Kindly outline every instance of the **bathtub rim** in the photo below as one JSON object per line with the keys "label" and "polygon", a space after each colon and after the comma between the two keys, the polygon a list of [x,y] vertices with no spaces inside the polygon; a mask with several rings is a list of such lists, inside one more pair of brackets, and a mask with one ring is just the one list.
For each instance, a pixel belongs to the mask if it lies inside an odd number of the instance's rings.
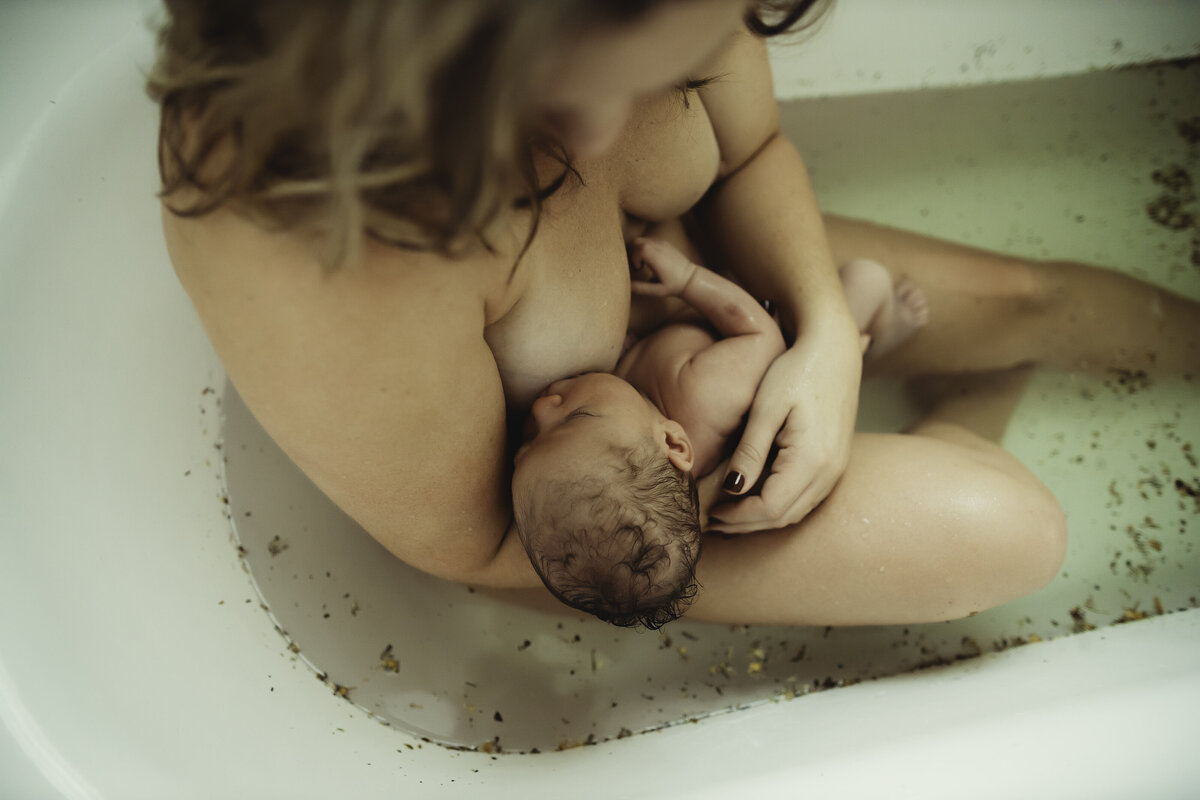
{"label": "bathtub rim", "polygon": [[[39,649],[62,675],[75,657],[68,628],[56,640],[33,628],[0,626],[0,653],[11,681],[5,690],[6,722],[23,709],[40,725],[41,743],[23,737],[21,753],[5,752],[0,764],[28,763],[24,748],[46,746],[54,751],[43,765],[52,770],[57,757],[74,772],[76,782],[55,781],[63,796],[206,796],[241,793],[252,787],[294,796],[325,796],[333,785],[346,794],[423,780],[430,793],[453,794],[477,773],[497,795],[526,796],[531,779],[574,790],[582,780],[600,783],[612,774],[610,759],[639,748],[661,783],[623,774],[637,796],[681,788],[673,769],[695,784],[688,790],[698,797],[728,797],[729,784],[709,772],[685,772],[695,760],[709,766],[753,759],[810,719],[837,720],[843,705],[861,700],[872,711],[918,707],[950,686],[977,688],[995,680],[996,719],[1034,730],[1026,740],[1001,739],[980,720],[920,740],[924,754],[885,745],[833,762],[785,766],[746,778],[738,790],[832,786],[848,794],[935,776],[936,782],[918,787],[922,796],[955,796],[990,765],[985,748],[1039,768],[992,787],[1004,796],[1045,774],[1077,778],[1057,796],[1127,796],[1137,769],[1117,775],[1094,769],[1101,756],[1084,748],[1060,757],[1055,750],[1065,740],[1096,735],[1093,722],[1110,714],[1116,696],[1143,726],[1168,739],[1138,761],[1137,768],[1198,780],[1182,739],[1169,740],[1170,729],[1199,707],[1200,612],[1192,611],[1041,643],[930,672],[870,682],[618,742],[534,757],[457,753],[423,745],[428,764],[365,768],[366,752],[392,755],[395,742],[421,744],[352,710],[303,670],[289,670],[280,640],[253,604],[232,621],[214,598],[253,591],[227,539],[214,486],[181,480],[181,470],[159,474],[160,463],[150,463],[126,476],[162,491],[162,504],[189,517],[204,542],[199,567],[214,596],[203,603],[166,605],[147,614],[152,630],[165,632],[162,639],[135,642],[64,691],[39,685],[46,677],[34,659],[18,659],[19,653]],[[91,430],[96,447],[125,447],[129,429],[186,447],[190,456],[211,452],[213,441],[196,423],[196,404],[206,386],[220,387],[224,379],[194,318],[181,317],[166,344],[207,360],[198,365],[161,362],[157,347],[131,350],[162,370],[168,412],[145,417],[146,406],[129,400],[140,391],[135,383],[105,394],[106,408],[124,409],[122,415],[74,423],[73,431]],[[212,651],[174,675],[136,674],[148,688],[193,695],[167,714],[145,702],[92,704],[89,694],[118,692],[125,668],[161,665],[164,648],[178,652],[197,646]],[[89,511],[106,521],[95,530],[117,534],[128,521],[143,523],[156,514],[136,487],[113,480]],[[63,480],[89,476],[71,472],[45,479],[25,475],[20,487],[36,491],[23,502],[61,503]],[[1010,668],[1034,682],[1041,695],[1075,699],[1031,708],[1022,705],[1026,687],[1005,686]],[[321,771],[344,771],[340,783],[295,771],[293,745],[321,756]],[[111,290],[94,298],[105,310],[86,322],[108,325],[130,307],[131,299]],[[172,313],[186,314],[186,301],[168,276],[150,285]],[[14,576],[10,597],[45,591],[44,575],[33,568]],[[267,724],[231,732],[223,726],[225,710],[233,704]],[[15,426],[6,430],[17,454],[35,453],[43,444]],[[1072,674],[1051,675],[1025,670],[1049,659],[1078,667]],[[1171,649],[1148,665],[1137,662],[1138,653],[1163,644]],[[814,726],[805,731],[832,746],[844,740]],[[975,753],[947,770],[943,752]],[[274,748],[257,759],[246,755],[274,735]],[[886,774],[883,769],[907,758],[909,775]],[[103,375],[107,367],[64,361],[92,374]],[[443,767],[442,779],[461,778],[458,786],[434,786]],[[32,383],[50,377],[30,371],[19,375]],[[1,274],[9,290],[16,285],[12,268]],[[29,463],[15,458],[0,463],[15,470]],[[10,331],[24,330],[25,319],[12,318]],[[199,718],[211,723],[205,730],[188,730]],[[79,710],[108,712],[108,716],[78,716]],[[281,710],[273,696],[288,696],[288,708]],[[146,587],[130,585],[131,601]],[[292,786],[279,784],[279,775],[290,775]],[[1087,678],[1093,682],[1091,691],[1079,693]],[[128,633],[114,626],[112,637]]]}

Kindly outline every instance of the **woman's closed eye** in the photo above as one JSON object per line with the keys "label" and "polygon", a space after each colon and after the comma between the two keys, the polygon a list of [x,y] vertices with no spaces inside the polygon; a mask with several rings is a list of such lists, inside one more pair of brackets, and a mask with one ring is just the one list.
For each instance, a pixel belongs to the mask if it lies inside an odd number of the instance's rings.
{"label": "woman's closed eye", "polygon": [[689,108],[692,96],[699,90],[719,80],[722,76],[716,75],[706,77],[697,79],[688,78],[674,87],[682,99],[685,108]]}

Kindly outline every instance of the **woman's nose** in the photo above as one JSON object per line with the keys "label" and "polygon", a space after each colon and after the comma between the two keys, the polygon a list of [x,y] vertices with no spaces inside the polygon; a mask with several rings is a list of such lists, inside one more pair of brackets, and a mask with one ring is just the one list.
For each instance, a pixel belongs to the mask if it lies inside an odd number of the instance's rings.
{"label": "woman's nose", "polygon": [[621,99],[604,103],[568,118],[561,120],[557,128],[563,144],[575,158],[584,159],[594,157],[602,154],[610,148],[623,129],[628,119],[632,106],[630,102]]}

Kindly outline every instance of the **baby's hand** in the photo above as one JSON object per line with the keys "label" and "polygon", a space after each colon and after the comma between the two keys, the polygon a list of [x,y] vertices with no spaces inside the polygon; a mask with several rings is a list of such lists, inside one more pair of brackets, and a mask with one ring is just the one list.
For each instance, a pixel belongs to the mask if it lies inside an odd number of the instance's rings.
{"label": "baby's hand", "polygon": [[634,268],[646,268],[656,277],[657,281],[631,280],[631,288],[634,294],[657,296],[670,296],[681,295],[697,269],[697,265],[688,260],[679,250],[664,241],[643,237],[635,240],[630,250],[630,261]]}

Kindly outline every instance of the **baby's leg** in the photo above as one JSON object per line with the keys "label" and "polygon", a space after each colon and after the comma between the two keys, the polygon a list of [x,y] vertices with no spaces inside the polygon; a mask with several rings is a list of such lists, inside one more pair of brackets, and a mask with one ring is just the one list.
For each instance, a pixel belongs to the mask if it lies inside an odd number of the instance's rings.
{"label": "baby's leg", "polygon": [[866,356],[874,358],[889,352],[904,342],[919,328],[927,323],[929,317],[927,301],[923,292],[907,281],[893,285],[889,272],[882,264],[868,259],[855,259],[846,263],[840,270],[840,276],[851,313],[866,341]]}

